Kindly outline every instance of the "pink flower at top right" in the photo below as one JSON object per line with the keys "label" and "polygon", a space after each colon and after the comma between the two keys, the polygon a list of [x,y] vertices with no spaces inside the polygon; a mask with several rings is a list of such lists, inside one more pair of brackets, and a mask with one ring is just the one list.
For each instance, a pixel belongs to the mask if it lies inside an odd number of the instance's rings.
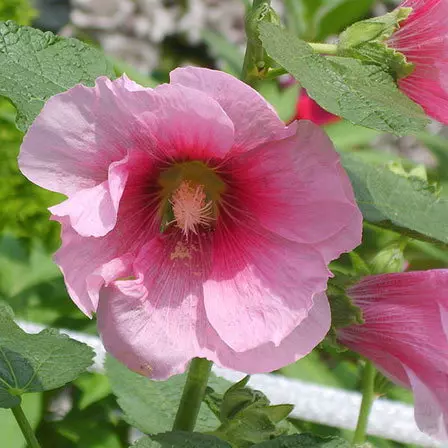
{"label": "pink flower at top right", "polygon": [[408,76],[398,80],[398,84],[401,90],[415,102],[421,105],[428,115],[443,123],[448,124],[448,0],[404,0],[399,7],[409,7],[414,10],[407,19],[401,23],[400,27],[387,42],[388,46],[404,54],[408,61],[415,65],[414,71]]}

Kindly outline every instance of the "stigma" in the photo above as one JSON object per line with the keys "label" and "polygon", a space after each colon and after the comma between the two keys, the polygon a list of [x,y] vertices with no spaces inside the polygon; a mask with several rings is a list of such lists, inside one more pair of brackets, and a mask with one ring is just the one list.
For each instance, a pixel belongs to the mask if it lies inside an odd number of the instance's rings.
{"label": "stigma", "polygon": [[197,184],[187,180],[183,180],[178,187],[173,193],[169,201],[172,207],[174,218],[171,223],[175,223],[176,226],[181,229],[186,238],[192,233],[196,235],[201,227],[210,227],[215,218],[214,217],[213,201],[208,201],[203,184]]}

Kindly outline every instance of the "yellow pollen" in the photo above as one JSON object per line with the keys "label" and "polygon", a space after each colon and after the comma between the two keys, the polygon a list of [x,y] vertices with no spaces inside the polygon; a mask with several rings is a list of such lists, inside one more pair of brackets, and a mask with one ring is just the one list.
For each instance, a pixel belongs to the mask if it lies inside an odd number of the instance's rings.
{"label": "yellow pollen", "polygon": [[213,214],[213,201],[208,201],[202,184],[193,184],[192,182],[184,180],[174,192],[170,200],[174,216],[173,222],[181,229],[187,238],[190,232],[197,234],[198,226],[203,226],[208,227],[214,219]]}

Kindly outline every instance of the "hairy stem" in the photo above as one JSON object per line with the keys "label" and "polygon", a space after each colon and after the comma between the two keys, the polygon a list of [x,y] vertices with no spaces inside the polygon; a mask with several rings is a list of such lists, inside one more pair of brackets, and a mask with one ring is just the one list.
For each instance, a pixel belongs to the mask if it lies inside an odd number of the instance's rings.
{"label": "hairy stem", "polygon": [[375,398],[374,393],[374,383],[376,371],[372,363],[368,361],[366,361],[363,371],[362,380],[362,400],[355,433],[353,440],[353,446],[365,443],[368,420],[372,405]]}
{"label": "hairy stem", "polygon": [[32,428],[27,419],[20,405],[20,404],[11,409],[16,420],[27,443],[29,448],[41,448]]}
{"label": "hairy stem", "polygon": [[195,426],[200,408],[205,392],[207,386],[208,380],[212,365],[212,362],[202,358],[194,358],[191,362],[186,382],[183,391],[178,410],[174,421],[173,430],[193,431]]}

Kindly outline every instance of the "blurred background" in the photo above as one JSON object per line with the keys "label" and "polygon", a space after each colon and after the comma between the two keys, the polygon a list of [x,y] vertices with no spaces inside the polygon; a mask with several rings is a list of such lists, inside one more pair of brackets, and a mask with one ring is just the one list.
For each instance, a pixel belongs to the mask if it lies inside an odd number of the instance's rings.
{"label": "blurred background", "polygon": [[[69,37],[75,37],[103,49],[115,66],[117,75],[124,72],[140,84],[151,87],[168,80],[169,71],[178,66],[191,64],[221,69],[238,76],[241,69],[245,44],[244,13],[250,0],[71,0],[0,0],[0,20],[14,20],[23,25],[31,25]],[[58,202],[63,198],[32,185],[18,171],[16,159],[23,135],[14,125],[15,110],[7,101],[0,97],[0,299],[10,303],[18,319],[95,334],[95,323],[81,314],[68,298],[59,270],[51,261],[51,255],[59,246],[59,229],[57,224],[49,221],[47,207]],[[324,113],[306,95],[292,79],[285,78],[260,84],[260,91],[275,107],[284,121],[289,122],[297,117],[310,119],[325,127],[338,150],[354,152],[371,163],[383,165],[398,161],[407,171],[423,164],[426,168],[430,182],[437,182],[442,201],[446,200],[448,188],[448,134],[440,124],[432,123],[427,130],[414,137],[400,138],[355,126]],[[96,373],[86,373],[68,387],[42,394],[26,395],[23,408],[36,429],[44,447],[126,448],[134,430],[123,418],[106,377]],[[397,1],[353,0],[273,0],[273,5],[288,27],[301,38],[311,41],[330,41],[349,24],[366,17],[383,14],[397,5]],[[322,351],[316,351],[298,363],[280,370],[283,375],[325,385],[354,390],[359,388],[357,365],[348,358]],[[405,255],[412,269],[423,269],[448,266],[448,254],[430,243],[414,242],[409,245]],[[0,409],[1,446],[7,448],[23,448],[25,444],[9,411]],[[365,258],[373,257],[379,247],[397,237],[391,232],[365,227],[365,245],[359,250]],[[350,438],[348,431],[295,420],[294,425],[301,430],[312,430],[321,435],[339,435]],[[389,398],[412,403],[411,393],[394,386],[387,394]],[[401,447],[399,443],[374,438],[370,441],[377,447]]]}

